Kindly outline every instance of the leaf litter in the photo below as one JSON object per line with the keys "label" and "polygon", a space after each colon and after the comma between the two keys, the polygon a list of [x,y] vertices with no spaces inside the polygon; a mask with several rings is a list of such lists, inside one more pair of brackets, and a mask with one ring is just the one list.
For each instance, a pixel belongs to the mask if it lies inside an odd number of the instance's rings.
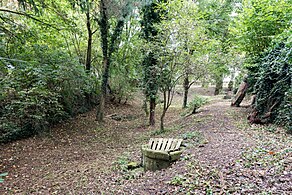
{"label": "leaf litter", "polygon": [[[84,114],[56,126],[47,134],[7,144],[1,146],[0,157],[0,173],[5,173],[4,182],[0,183],[0,194],[124,194],[270,194],[292,194],[292,137],[280,128],[272,126],[249,125],[246,120],[249,109],[245,107],[231,108],[229,100],[223,100],[220,96],[215,98],[207,105],[200,109],[197,114],[182,118],[178,113],[183,112],[176,106],[171,107],[166,119],[166,132],[157,135],[152,132],[158,132],[155,128],[147,127],[145,117],[138,101],[134,101],[129,105],[113,105],[108,108],[107,116],[118,116],[129,120],[114,120],[110,117],[106,117],[104,125],[98,124],[95,120],[95,111]],[[154,172],[144,172],[142,168],[130,170],[124,167],[130,162],[141,162],[141,145],[146,143],[150,137],[155,136],[160,137],[182,137],[187,147],[180,160],[174,163],[167,169]],[[175,104],[180,104],[178,97],[176,97]],[[193,89],[196,94],[199,90]]]}

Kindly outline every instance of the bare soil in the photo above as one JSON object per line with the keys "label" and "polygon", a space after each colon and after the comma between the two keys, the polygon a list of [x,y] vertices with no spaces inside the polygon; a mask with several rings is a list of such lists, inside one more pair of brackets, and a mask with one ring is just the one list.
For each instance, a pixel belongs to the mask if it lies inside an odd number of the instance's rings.
{"label": "bare soil", "polygon": [[[0,194],[228,194],[292,194],[292,136],[288,134],[282,129],[273,125],[265,126],[259,126],[249,125],[246,119],[249,109],[245,107],[234,108],[230,106],[230,100],[223,100],[222,96],[212,96],[213,88],[207,88],[194,87],[189,94],[201,94],[210,98],[210,103],[200,109],[196,115],[184,116],[186,111],[181,109],[182,93],[178,90],[172,106],[166,116],[166,132],[161,133],[157,130],[159,126],[159,104],[157,115],[157,127],[147,127],[147,122],[139,101],[133,101],[126,105],[111,105],[108,109],[107,117],[104,124],[98,124],[95,120],[95,111],[86,113],[58,125],[47,132],[29,139],[22,140],[0,146],[0,173],[8,172],[8,176],[4,177],[4,183],[0,183]],[[180,160],[167,169],[154,172],[145,172],[140,168],[132,170],[127,170],[127,163],[134,161],[140,162],[141,156],[140,146],[154,136],[159,137],[183,137],[186,147]],[[124,117],[120,120],[111,119],[113,114]]]}

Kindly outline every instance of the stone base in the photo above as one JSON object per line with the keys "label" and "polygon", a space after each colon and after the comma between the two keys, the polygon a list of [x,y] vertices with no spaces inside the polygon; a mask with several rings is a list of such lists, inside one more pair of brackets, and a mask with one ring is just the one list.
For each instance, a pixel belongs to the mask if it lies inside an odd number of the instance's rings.
{"label": "stone base", "polygon": [[143,168],[144,166],[144,171],[154,171],[158,170],[165,169],[170,166],[170,163],[172,162],[163,160],[148,158],[150,157],[145,156],[144,159]]}
{"label": "stone base", "polygon": [[173,162],[179,159],[182,152],[182,150],[170,152],[160,151],[150,150],[146,145],[142,147],[143,162],[142,163],[145,171],[154,171],[164,169],[170,166],[172,162]]}

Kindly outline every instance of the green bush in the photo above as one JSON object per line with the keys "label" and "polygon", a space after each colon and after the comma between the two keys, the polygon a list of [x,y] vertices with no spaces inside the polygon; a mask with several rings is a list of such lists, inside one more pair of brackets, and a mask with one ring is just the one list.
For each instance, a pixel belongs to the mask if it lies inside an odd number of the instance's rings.
{"label": "green bush", "polygon": [[277,124],[282,125],[286,127],[289,133],[292,133],[292,86],[291,84],[291,88],[285,93],[284,98],[282,102],[279,107],[278,115],[275,120]]}
{"label": "green bush", "polygon": [[284,33],[285,36],[279,40],[275,42],[274,46],[269,49],[266,53],[264,53],[258,66],[258,71],[256,75],[257,81],[255,86],[255,90],[257,97],[255,104],[255,108],[258,113],[258,117],[262,120],[269,120],[266,122],[274,122],[280,124],[284,126],[292,133],[292,121],[291,119],[292,113],[292,52],[291,48],[292,44],[292,30]]}
{"label": "green bush", "polygon": [[65,116],[62,106],[58,101],[58,94],[51,92],[46,89],[43,89],[34,87],[30,89],[20,91],[14,94],[13,99],[5,99],[8,101],[2,110],[3,114],[0,118],[1,123],[0,127],[2,138],[4,139],[0,141],[9,141],[14,139],[14,137],[25,137],[36,133],[37,132],[42,130],[51,123],[53,123]]}
{"label": "green bush", "polygon": [[191,102],[189,103],[188,108],[192,110],[192,114],[195,114],[197,110],[198,109],[202,106],[206,104],[208,101],[208,99],[200,96],[195,96]]}
{"label": "green bush", "polygon": [[[69,117],[88,110],[96,103],[91,99],[96,99],[97,93],[98,82],[85,73],[84,67],[79,64],[76,60],[72,59],[65,53],[57,51],[51,51],[49,50],[44,53],[37,53],[34,62],[26,64],[20,63],[11,64],[6,73],[0,80],[0,142],[6,142],[21,138],[27,137],[45,130],[49,126]],[[47,64],[44,64],[44,59],[47,59]]]}

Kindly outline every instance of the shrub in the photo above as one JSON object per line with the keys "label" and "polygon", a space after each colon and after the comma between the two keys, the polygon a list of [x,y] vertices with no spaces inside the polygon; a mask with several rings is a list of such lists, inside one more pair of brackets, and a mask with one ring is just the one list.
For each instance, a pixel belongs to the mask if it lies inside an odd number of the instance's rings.
{"label": "shrub", "polygon": [[195,96],[191,102],[189,103],[188,108],[191,109],[192,109],[192,114],[195,114],[197,110],[198,109],[202,106],[206,104],[208,101],[208,99],[200,96]]}
{"label": "shrub", "polygon": [[[98,82],[85,73],[84,67],[80,65],[77,61],[70,59],[67,54],[57,51],[48,51],[35,57],[35,62],[27,64],[13,64],[11,67],[0,81],[0,142],[6,142],[21,138],[27,137],[38,133],[49,127],[49,126],[69,117],[88,110],[93,105],[91,99],[95,99]],[[50,55],[51,57],[47,64],[43,64],[43,59],[38,58],[48,59]]]}
{"label": "shrub", "polygon": [[292,44],[292,37],[291,35],[292,31],[288,31],[282,39],[277,41],[266,53],[264,53],[259,64],[258,63],[257,81],[255,87],[255,91],[257,95],[255,106],[256,120],[262,123],[269,122],[274,122],[280,124],[284,126],[292,133],[292,119],[291,121],[292,112],[292,52],[291,48]]}

